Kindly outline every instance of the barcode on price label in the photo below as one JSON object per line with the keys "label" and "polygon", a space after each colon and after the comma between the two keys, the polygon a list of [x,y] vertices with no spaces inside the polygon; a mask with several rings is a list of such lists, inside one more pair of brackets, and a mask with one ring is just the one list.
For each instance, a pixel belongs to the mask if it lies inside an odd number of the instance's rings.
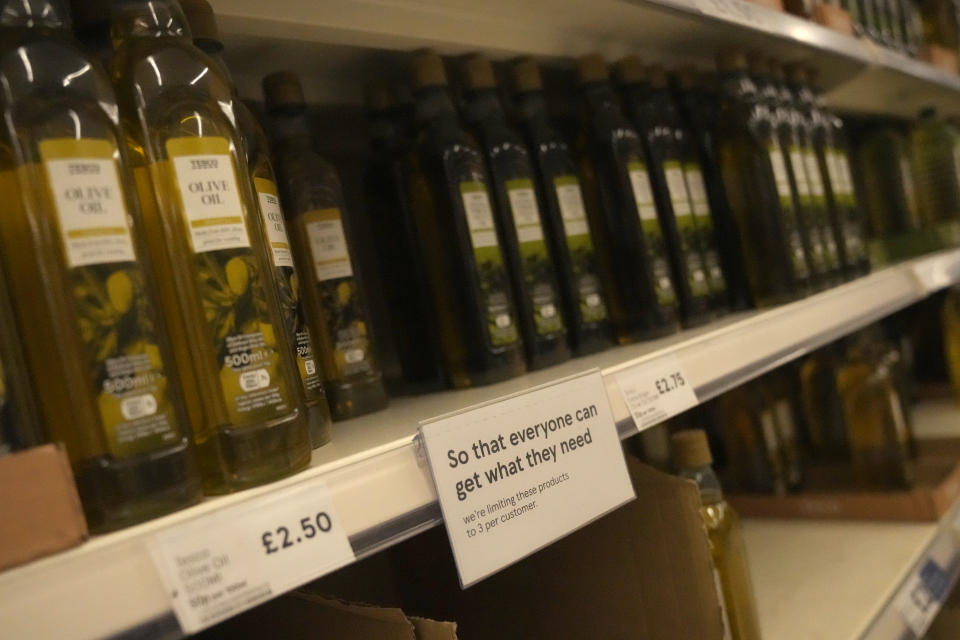
{"label": "barcode on price label", "polygon": [[273,495],[242,503],[168,529],[155,535],[148,544],[154,563],[167,590],[175,613],[184,632],[194,633],[289,590],[352,562],[355,556],[324,484],[312,480],[309,484],[278,491]]}
{"label": "barcode on price label", "polygon": [[615,374],[617,384],[636,424],[637,428],[641,431],[685,410],[696,405],[698,401],[694,388],[680,362],[675,356],[667,356],[625,370]]}
{"label": "barcode on price label", "polygon": [[950,578],[942,568],[932,559],[928,559],[921,568],[912,575],[896,597],[895,604],[907,625],[918,638],[923,636],[939,609],[939,605],[945,596],[950,586]]}

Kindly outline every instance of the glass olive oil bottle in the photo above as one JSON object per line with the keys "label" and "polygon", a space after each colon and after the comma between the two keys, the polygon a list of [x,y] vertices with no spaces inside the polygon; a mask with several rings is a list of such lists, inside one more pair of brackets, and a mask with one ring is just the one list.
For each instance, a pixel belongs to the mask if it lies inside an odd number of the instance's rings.
{"label": "glass olive oil bottle", "polygon": [[[718,107],[715,74],[699,72],[687,66],[673,76],[675,99],[683,122],[689,130],[689,159],[685,160],[685,175],[695,214],[702,223],[697,225],[703,234],[712,227],[713,238],[702,242],[705,247],[714,246],[719,263],[726,302],[716,301],[715,308],[727,306],[734,310],[747,307],[750,298],[735,221],[728,205],[716,150],[714,124]],[[711,294],[721,291],[719,279],[711,275]],[[706,250],[707,274],[713,274],[711,251]]]}
{"label": "glass olive oil bottle", "polygon": [[[275,285],[280,295],[279,302],[287,342],[290,346],[297,367],[305,402],[311,445],[316,448],[330,441],[332,422],[317,364],[311,332],[299,293],[299,286],[283,216],[265,133],[253,113],[239,98],[234,87],[234,110],[251,180],[255,190],[264,233],[263,239],[269,249]],[[229,72],[221,57],[223,46],[212,8],[206,0],[180,0],[195,45],[217,63],[228,78]]]}
{"label": "glass olive oil bottle", "polygon": [[736,488],[742,491],[783,495],[787,490],[787,484],[782,443],[778,434],[776,416],[766,390],[761,381],[756,381],[724,393],[717,400],[715,406],[726,453],[727,465]]}
{"label": "glass olive oil bottle", "polygon": [[926,108],[920,114],[920,118],[911,131],[911,147],[917,198],[921,217],[926,224],[933,226],[955,223],[960,215],[960,156],[957,152],[958,144],[958,132],[949,122],[938,117],[934,108]]}
{"label": "glass olive oil bottle", "polygon": [[578,145],[581,154],[584,195],[588,201],[587,210],[594,218],[591,222],[602,277],[605,281],[606,299],[618,340],[623,343],[641,337],[651,337],[676,331],[677,325],[677,293],[671,278],[665,243],[649,178],[648,163],[639,134],[622,112],[609,80],[606,64],[600,55],[592,54],[579,58],[577,65],[583,107]]}
{"label": "glass olive oil bottle", "polygon": [[671,435],[671,452],[674,465],[680,476],[695,481],[699,489],[702,503],[701,512],[706,527],[725,611],[725,621],[731,640],[760,640],[760,631],[742,528],[738,515],[724,498],[720,483],[712,467],[712,458],[706,434],[700,430],[682,430]]}
{"label": "glass olive oil bottle", "polygon": [[0,274],[0,456],[22,449],[38,445],[49,439],[41,426],[38,409],[29,385],[30,379],[23,351],[24,342],[17,335],[12,306],[6,285],[6,279]]}
{"label": "glass olive oil bottle", "polygon": [[[200,486],[188,447],[176,380],[161,332],[151,276],[143,259],[142,228],[120,138],[114,95],[104,71],[69,41],[69,16],[61,1],[6,3],[0,13],[0,83],[4,85],[0,181],[5,207],[0,223],[3,267],[39,416],[51,439],[66,445],[91,530],[102,531],[128,525],[189,505],[200,498]],[[8,374],[17,370],[9,355],[2,354]]]}
{"label": "glass olive oil bottle", "polygon": [[579,170],[567,143],[552,126],[547,110],[539,68],[532,60],[520,60],[512,65],[512,78],[518,121],[532,154],[539,179],[544,226],[547,230],[561,295],[569,340],[574,354],[581,355],[601,350],[612,344],[607,309],[597,269],[594,243],[580,183]]}
{"label": "glass olive oil bottle", "polygon": [[318,352],[331,412],[335,421],[357,416],[384,408],[388,401],[376,356],[360,282],[354,266],[350,240],[352,219],[347,213],[339,178],[334,167],[315,151],[306,113],[306,106],[299,78],[290,72],[277,72],[264,77],[263,84],[282,202],[300,281],[304,283],[301,291],[307,312],[317,330]]}
{"label": "glass olive oil bottle", "polygon": [[873,236],[878,239],[887,239],[915,231],[922,226],[916,204],[908,142],[905,137],[894,125],[886,124],[873,129],[858,147],[856,159],[864,186],[865,208],[869,217],[869,223]]}
{"label": "glass olive oil bottle", "polygon": [[837,345],[828,345],[808,357],[800,363],[799,372],[801,413],[806,434],[806,440],[812,457],[821,461],[835,461],[849,459],[848,431],[842,402],[837,385],[836,373],[840,363]]}
{"label": "glass olive oil bottle", "polygon": [[909,435],[908,426],[892,375],[887,364],[873,357],[870,334],[860,333],[852,338],[847,348],[844,360],[837,372],[837,385],[843,404],[848,431],[848,438],[855,479],[863,487],[881,489],[908,489],[913,481],[913,464],[909,454]]}
{"label": "glass olive oil bottle", "polygon": [[497,231],[497,223],[492,210],[490,183],[482,154],[474,140],[461,126],[449,95],[446,74],[442,59],[432,52],[419,52],[413,56],[412,66],[419,133],[411,158],[409,191],[419,239],[427,269],[447,375],[453,387],[465,387],[496,382],[525,372],[524,353],[507,270]]}
{"label": "glass olive oil bottle", "polygon": [[192,45],[189,30],[179,5],[171,0],[123,0],[113,6],[114,77],[129,154],[137,182],[151,261],[158,271],[162,306],[169,330],[206,490],[214,494],[260,484],[295,472],[310,463],[310,442],[296,372],[287,344],[268,255],[239,136],[234,126],[233,90],[218,64]]}
{"label": "glass olive oil bottle", "polygon": [[380,276],[389,309],[393,348],[397,354],[405,389],[411,391],[427,391],[441,387],[444,381],[438,332],[434,317],[424,252],[420,246],[408,190],[407,176],[413,141],[413,106],[402,103],[393,89],[376,85],[366,91],[367,120],[370,139],[370,155],[364,176],[366,210],[377,230],[375,237]]}
{"label": "glass olive oil bottle", "polygon": [[542,201],[538,193],[532,161],[522,137],[509,126],[497,93],[497,87],[492,65],[486,57],[478,54],[467,58],[463,65],[465,100],[463,111],[465,121],[472,130],[485,156],[490,177],[501,247],[511,276],[516,308],[529,368],[536,369],[569,359],[564,319],[561,313],[557,281],[542,222]]}
{"label": "glass olive oil bottle", "polygon": [[671,268],[672,278],[677,288],[680,313],[685,325],[695,325],[710,320],[710,288],[698,234],[696,221],[684,174],[682,150],[676,135],[678,119],[666,85],[666,77],[662,67],[657,67],[648,74],[638,58],[631,56],[618,61],[616,70],[625,105],[625,109],[643,140],[645,152],[650,160],[650,173],[657,210]]}
{"label": "glass olive oil bottle", "polygon": [[960,404],[960,287],[954,286],[948,292],[944,299],[941,314],[943,330],[944,351],[946,358],[948,373],[956,403]]}
{"label": "glass olive oil bottle", "polygon": [[758,94],[756,86],[747,74],[747,59],[741,52],[722,53],[717,62],[720,72],[720,104],[716,130],[716,145],[727,201],[735,219],[744,266],[754,304],[760,307],[780,303],[806,292],[810,275],[799,226],[792,204],[790,184],[780,143],[775,130],[775,120],[767,104]]}

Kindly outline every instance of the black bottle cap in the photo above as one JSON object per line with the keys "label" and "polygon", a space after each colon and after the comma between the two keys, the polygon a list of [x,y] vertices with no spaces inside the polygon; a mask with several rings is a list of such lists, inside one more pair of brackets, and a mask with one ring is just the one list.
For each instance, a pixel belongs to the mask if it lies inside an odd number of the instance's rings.
{"label": "black bottle cap", "polygon": [[207,52],[219,52],[223,50],[223,45],[220,35],[215,15],[211,6],[207,0],[178,0],[187,21],[195,43],[198,47]]}

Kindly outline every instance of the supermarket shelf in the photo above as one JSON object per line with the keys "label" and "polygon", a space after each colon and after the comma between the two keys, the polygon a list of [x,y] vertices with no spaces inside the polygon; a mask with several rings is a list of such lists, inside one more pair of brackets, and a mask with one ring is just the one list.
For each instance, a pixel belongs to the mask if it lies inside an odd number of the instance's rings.
{"label": "supermarket shelf", "polygon": [[[927,583],[938,597],[930,598],[927,623],[933,618],[950,588],[960,576],[960,505],[956,505],[937,523],[850,522],[799,520],[747,519],[743,523],[763,636],[780,640],[803,640],[814,638],[880,640],[912,639],[918,637],[907,623],[904,615],[905,603],[928,601],[925,593],[913,600],[909,597],[919,582]],[[921,403],[913,413],[917,438],[960,437],[960,408],[950,400]]]}
{"label": "supermarket shelf", "polygon": [[327,485],[356,554],[362,556],[398,542],[438,523],[440,515],[429,471],[419,461],[413,439],[419,421],[598,367],[605,375],[613,413],[624,438],[637,430],[615,382],[617,373],[653,363],[664,357],[676,358],[701,402],[918,300],[960,276],[960,253],[957,249],[885,269],[836,288],[772,310],[738,314],[664,339],[619,347],[488,387],[395,399],[388,410],[335,425],[333,443],[315,452],[311,468],[293,477],[234,495],[215,498],[189,509],[112,534],[96,537],[78,548],[0,574],[0,628],[11,637],[55,637],[58,629],[70,628],[76,638],[105,637],[135,630],[139,637],[177,636],[178,630],[164,590],[151,563],[146,545],[154,534],[189,521],[226,516],[263,498],[321,483]]}
{"label": "supermarket shelf", "polygon": [[913,116],[921,105],[935,105],[948,114],[957,111],[956,91],[960,89],[960,78],[862,39],[847,36],[783,12],[773,11],[744,0],[596,0],[587,4],[573,0],[534,0],[518,4],[509,0],[427,2],[420,0],[354,0],[348,3],[317,3],[310,0],[278,0],[269,4],[253,0],[213,0],[227,45],[227,57],[243,96],[260,96],[259,79],[279,66],[301,72],[309,100],[359,104],[364,82],[377,78],[393,80],[404,75],[404,62],[390,53],[431,46],[448,55],[481,50],[498,59],[522,54],[546,58],[565,58],[596,50],[613,59],[631,52],[672,65],[692,63],[712,68],[714,52],[724,48],[758,49],[784,60],[805,60],[819,69],[829,102],[843,110]]}

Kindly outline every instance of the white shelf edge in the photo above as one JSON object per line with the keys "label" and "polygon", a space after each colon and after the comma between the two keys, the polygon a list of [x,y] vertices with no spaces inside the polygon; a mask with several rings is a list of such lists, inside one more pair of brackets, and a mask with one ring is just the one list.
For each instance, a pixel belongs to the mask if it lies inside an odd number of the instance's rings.
{"label": "white shelf edge", "polygon": [[[99,536],[73,549],[0,574],[0,627],[13,637],[50,637],[68,627],[77,638],[104,637],[134,630],[145,632],[150,624],[163,629],[176,628],[166,595],[149,560],[145,540],[159,530],[256,500],[260,497],[320,480],[329,488],[354,548],[360,556],[382,549],[438,523],[439,511],[430,472],[419,462],[413,439],[417,423],[395,425],[398,436],[349,457],[323,462],[322,448],[311,468],[291,478],[237,494],[211,499],[194,507],[116,533]],[[624,438],[637,432],[614,381],[616,373],[670,354],[679,359],[701,402],[855,329],[928,296],[930,292],[960,278],[960,250],[952,250],[897,265],[796,302],[673,336],[646,349],[643,344],[619,348],[540,372],[533,382],[559,378],[577,370],[589,369],[595,361],[612,362],[603,367],[613,413]],[[406,411],[421,408],[420,420],[449,410],[450,402],[465,396],[435,394],[406,401]],[[486,395],[486,400],[503,395],[497,388],[472,390],[470,398]],[[390,410],[365,418],[370,421],[390,419]],[[619,354],[642,354],[616,362]]]}

